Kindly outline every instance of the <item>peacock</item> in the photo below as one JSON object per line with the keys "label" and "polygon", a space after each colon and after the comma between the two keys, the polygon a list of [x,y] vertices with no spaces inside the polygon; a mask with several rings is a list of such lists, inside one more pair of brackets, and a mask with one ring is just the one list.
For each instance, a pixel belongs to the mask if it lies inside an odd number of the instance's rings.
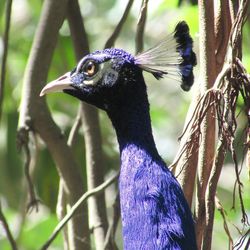
{"label": "peacock", "polygon": [[151,249],[192,250],[197,249],[194,227],[194,223],[190,209],[186,201],[179,183],[163,161],[156,148],[152,132],[147,91],[143,75],[143,70],[152,73],[155,78],[159,79],[166,75],[180,83],[183,90],[188,91],[194,82],[193,68],[196,64],[196,57],[193,51],[193,42],[189,32],[189,28],[185,21],[178,23],[173,33],[167,36],[165,40],[149,50],[134,56],[122,49],[112,48],[96,51],[82,58],[74,69],[46,85],[41,92],[41,96],[50,92],[64,92],[105,111],[110,119],[115,130],[119,144],[121,168],[120,167],[119,186],[124,250]]}

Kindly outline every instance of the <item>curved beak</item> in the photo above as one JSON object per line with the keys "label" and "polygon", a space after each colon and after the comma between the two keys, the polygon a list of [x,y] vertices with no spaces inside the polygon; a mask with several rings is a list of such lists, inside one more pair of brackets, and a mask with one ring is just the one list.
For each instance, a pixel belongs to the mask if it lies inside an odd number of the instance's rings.
{"label": "curved beak", "polygon": [[71,89],[75,89],[72,86],[73,83],[71,79],[70,74],[72,72],[67,72],[67,73],[55,80],[51,82],[46,85],[45,86],[40,93],[40,96],[43,96],[48,93],[57,92],[63,92],[63,90]]}

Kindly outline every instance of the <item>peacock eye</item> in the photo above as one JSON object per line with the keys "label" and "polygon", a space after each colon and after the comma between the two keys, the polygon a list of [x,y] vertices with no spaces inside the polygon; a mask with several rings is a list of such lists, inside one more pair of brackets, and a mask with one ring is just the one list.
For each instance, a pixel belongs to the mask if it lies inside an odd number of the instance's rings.
{"label": "peacock eye", "polygon": [[98,64],[97,64],[93,61],[87,61],[89,62],[85,63],[83,71],[87,76],[91,77],[97,73],[98,69]]}

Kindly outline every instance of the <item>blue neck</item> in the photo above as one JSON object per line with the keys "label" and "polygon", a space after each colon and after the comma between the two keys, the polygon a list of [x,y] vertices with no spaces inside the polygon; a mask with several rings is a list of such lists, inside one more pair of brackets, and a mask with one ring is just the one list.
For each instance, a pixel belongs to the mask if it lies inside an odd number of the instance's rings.
{"label": "blue neck", "polygon": [[[124,249],[138,249],[141,247],[140,243],[148,241],[145,239],[153,232],[145,221],[149,219],[141,209],[143,208],[138,203],[138,199],[144,191],[139,186],[140,181],[138,179],[141,173],[145,171],[151,171],[152,167],[152,162],[160,162],[162,165],[162,161],[157,151],[153,137],[152,132],[149,110],[149,105],[144,81],[134,85],[134,88],[131,87],[127,93],[123,91],[123,95],[119,99],[120,104],[118,109],[111,109],[108,114],[116,131],[120,150],[121,166],[119,182],[122,224],[123,226],[123,233]],[[148,249],[154,249],[152,244]]]}
{"label": "blue neck", "polygon": [[148,99],[146,91],[146,86],[143,79],[138,83],[134,83],[134,86],[123,92],[122,96],[119,97],[119,104],[114,107],[112,107],[108,114],[111,120],[116,131],[118,141],[120,149],[120,153],[129,145],[133,144],[139,148],[143,149],[153,156],[158,158],[158,154],[152,133],[151,123],[149,111],[149,106]]}
{"label": "blue neck", "polygon": [[121,166],[119,182],[122,226],[123,228],[123,241],[125,250],[146,249],[172,249],[179,250],[196,249],[194,230],[191,213],[178,183],[158,154],[153,137],[152,132],[149,110],[149,105],[144,81],[142,76],[138,82],[132,82],[128,88],[122,87],[116,91],[121,95],[113,96],[112,103],[108,108],[107,112],[111,120],[116,131],[120,148]]}
{"label": "blue neck", "polygon": [[[196,249],[195,244],[194,227],[191,213],[180,186],[159,155],[156,148],[152,132],[147,92],[141,69],[136,64],[133,57],[120,50],[110,50],[105,51],[103,61],[111,59],[110,63],[112,70],[108,70],[103,74],[103,78],[95,86],[83,87],[82,89],[66,90],[65,92],[75,96],[88,103],[96,106],[106,111],[116,131],[118,141],[120,149],[121,168],[120,169],[119,184],[124,250],[151,249],[192,250]],[[106,57],[106,53],[112,55]],[[98,60],[103,57],[98,56]],[[118,74],[113,74],[115,70]]]}

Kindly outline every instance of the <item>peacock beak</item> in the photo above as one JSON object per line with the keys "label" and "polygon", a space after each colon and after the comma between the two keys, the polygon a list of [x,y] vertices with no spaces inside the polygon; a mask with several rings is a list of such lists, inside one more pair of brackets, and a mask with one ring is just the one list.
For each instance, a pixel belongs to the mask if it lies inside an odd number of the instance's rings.
{"label": "peacock beak", "polygon": [[51,82],[46,85],[45,86],[40,93],[40,96],[43,96],[48,93],[57,92],[63,92],[63,90],[74,89],[72,86],[73,82],[72,82],[70,74],[72,72],[67,72],[67,73],[55,80]]}

